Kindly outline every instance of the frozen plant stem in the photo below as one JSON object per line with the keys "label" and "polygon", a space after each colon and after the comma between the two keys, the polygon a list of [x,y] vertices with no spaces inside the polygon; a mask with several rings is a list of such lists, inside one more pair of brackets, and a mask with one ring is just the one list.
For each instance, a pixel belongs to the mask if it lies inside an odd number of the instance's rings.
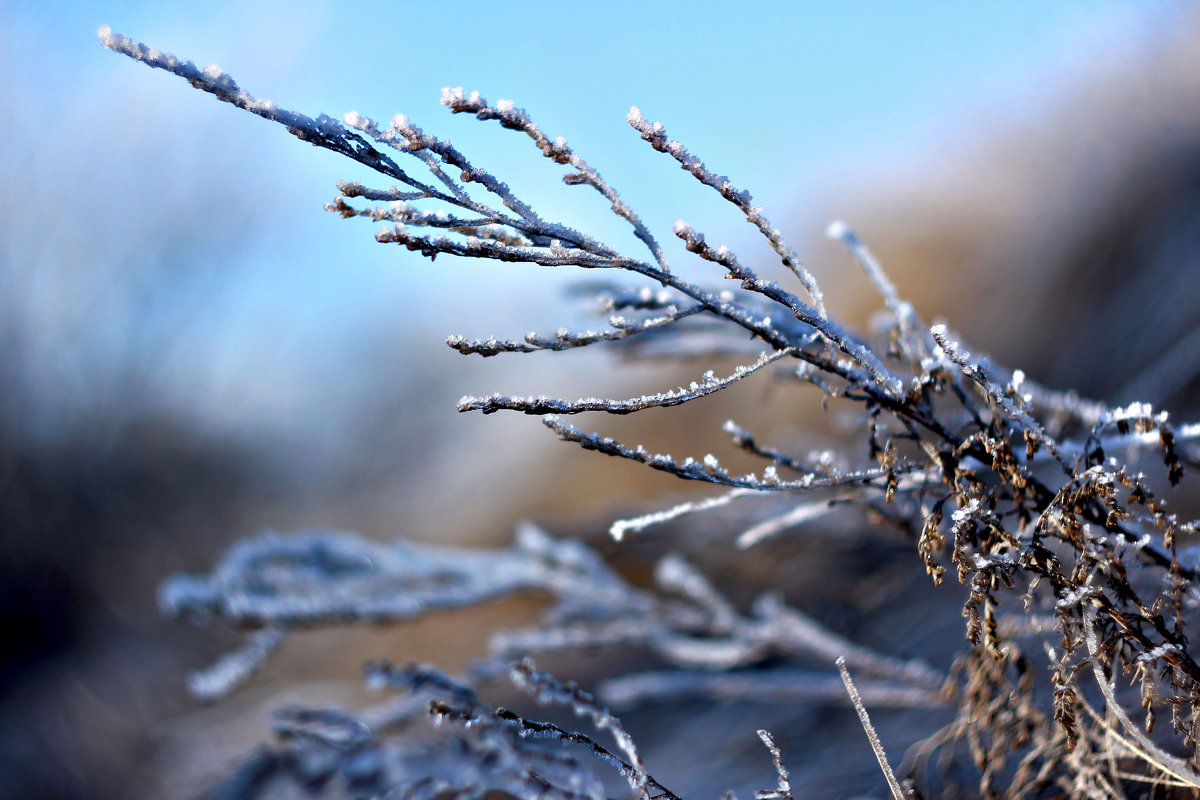
{"label": "frozen plant stem", "polygon": [[769,751],[778,776],[778,786],[776,790],[761,791],[756,793],[756,800],[792,800],[792,795],[789,775],[782,762],[782,755],[770,732],[764,729],[760,729],[756,732]]}
{"label": "frozen plant stem", "polygon": [[867,711],[851,678],[846,666],[845,657],[838,657],[835,662],[852,703],[856,711],[892,794],[894,800],[906,800],[906,796],[888,761],[886,753],[878,736],[871,722]]}

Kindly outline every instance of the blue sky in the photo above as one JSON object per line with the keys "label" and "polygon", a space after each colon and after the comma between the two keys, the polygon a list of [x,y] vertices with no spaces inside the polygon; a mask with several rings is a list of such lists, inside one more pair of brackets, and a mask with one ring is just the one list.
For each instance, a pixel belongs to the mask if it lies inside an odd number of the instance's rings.
{"label": "blue sky", "polygon": [[363,378],[351,367],[382,340],[419,332],[434,353],[446,333],[510,335],[558,326],[553,298],[562,280],[518,267],[502,276],[489,266],[418,263],[414,255],[375,245],[367,226],[322,212],[338,178],[359,176],[331,155],[299,143],[274,126],[212,101],[176,79],[100,49],[95,31],[103,25],[203,65],[217,63],[250,92],[307,114],[357,111],[383,120],[402,111],[526,193],[528,200],[600,235],[625,235],[596,198],[556,184],[558,172],[513,134],[448,114],[437,101],[447,84],[518,102],[552,135],[562,135],[625,196],[663,240],[678,217],[735,246],[747,233],[743,223],[642,142],[623,120],[633,104],[763,204],[799,250],[824,229],[811,210],[831,191],[886,181],[947,143],[980,134],[988,124],[1030,113],[1044,98],[1170,22],[1176,6],[1168,3],[1045,2],[657,3],[395,2],[369,5],[247,1],[236,3],[5,2],[0,56],[11,81],[3,96],[15,125],[2,164],[10,225],[1,266],[11,302],[30,318],[24,339],[35,350],[63,355],[62,375],[42,374],[53,396],[135,359],[155,359],[155,391],[181,402],[203,394],[205,405],[296,424],[312,416],[332,383],[351,393]]}
{"label": "blue sky", "polygon": [[[726,163],[726,169],[768,203],[793,202],[806,190],[863,164],[903,157],[973,113],[1007,114],[1102,58],[1112,45],[1170,18],[1171,5],[1082,2],[764,3],[739,7],[723,2],[667,3],[390,3],[355,9],[344,4],[253,2],[207,3],[182,12],[181,4],[133,3],[27,4],[16,12],[21,27],[27,26],[40,50],[55,48],[53,64],[63,77],[121,69],[91,44],[100,24],[205,64],[217,62],[253,92],[302,111],[339,114],[353,107],[380,118],[402,111],[433,130],[450,127],[437,106],[438,88],[450,84],[513,100],[533,112],[545,129],[562,133],[597,162],[629,135],[621,120],[632,103],[663,122],[695,151]],[[182,87],[164,87],[163,101]],[[126,83],[150,79],[125,73]],[[158,87],[171,79],[155,75]]]}

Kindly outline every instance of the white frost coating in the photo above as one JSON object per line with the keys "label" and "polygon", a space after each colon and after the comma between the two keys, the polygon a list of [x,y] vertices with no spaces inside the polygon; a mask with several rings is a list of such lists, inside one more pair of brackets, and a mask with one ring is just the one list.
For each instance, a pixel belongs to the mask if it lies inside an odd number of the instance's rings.
{"label": "white frost coating", "polygon": [[972,556],[972,564],[978,570],[986,569],[997,566],[1016,566],[1016,561],[1011,555],[1000,553],[974,553]]}
{"label": "white frost coating", "polygon": [[930,333],[944,357],[958,367],[964,375],[975,383],[995,408],[1005,417],[1016,424],[1025,434],[1041,443],[1069,475],[1075,470],[1064,459],[1058,444],[1026,410],[1018,405],[987,373],[981,363],[972,360],[970,353],[962,349],[956,341],[950,338],[946,326],[938,322],[930,328]]}
{"label": "white frost coating", "polygon": [[938,352],[948,355],[947,348],[941,344],[941,339],[948,336],[948,331],[947,326],[943,323],[936,323],[930,327],[931,334],[938,342],[939,348]]}
{"label": "white frost coating", "polygon": [[888,761],[887,756],[866,709],[846,667],[846,661],[845,657],[839,657],[835,662],[847,691],[859,717],[892,794],[894,800],[905,800],[906,794],[896,777]]}
{"label": "white frost coating", "polygon": [[557,681],[547,673],[537,671],[532,659],[527,658],[512,667],[510,677],[516,685],[530,692],[539,703],[560,703],[571,709],[576,716],[587,718],[597,730],[607,731],[613,738],[617,746],[632,766],[632,770],[620,770],[631,787],[644,800],[652,800],[649,788],[650,779],[641,756],[632,739],[620,722],[609,710],[593,696],[572,683],[565,685]]}
{"label": "white frost coating", "polygon": [[826,237],[835,240],[842,240],[849,230],[847,224],[841,220],[833,220],[828,225],[825,233]]}
{"label": "white frost coating", "polygon": [[[1140,418],[1153,416],[1153,408],[1150,404],[1136,401],[1123,408],[1119,408],[1113,411],[1111,415],[1113,420]],[[1165,422],[1166,417],[1165,412],[1163,412],[1163,418]]]}
{"label": "white frost coating", "polygon": [[894,286],[872,253],[847,224],[840,220],[832,221],[825,232],[827,236],[842,243],[864,271],[884,300],[887,307],[894,315],[907,355],[913,359],[924,356],[928,351],[927,343],[916,338],[917,320],[911,304],[900,299]]}
{"label": "white frost coating", "polygon": [[834,505],[829,499],[815,502],[802,504],[782,515],[772,518],[747,529],[738,536],[736,542],[739,549],[747,549],[788,529],[829,514]]}
{"label": "white frost coating", "polygon": [[1135,434],[1145,434],[1152,433],[1154,427],[1166,425],[1168,421],[1168,413],[1164,411],[1155,414],[1152,406],[1148,403],[1134,402],[1122,408],[1114,409],[1104,416],[1101,424],[1125,423]]}
{"label": "white frost coating", "polygon": [[827,319],[822,292],[817,281],[783,239],[780,233],[761,212],[761,208],[753,205],[751,193],[737,189],[727,177],[713,174],[702,161],[694,156],[678,141],[667,141],[667,134],[661,122],[648,123],[638,108],[633,106],[626,119],[652,147],[661,152],[666,152],[676,159],[682,168],[703,184],[715,190],[741,210],[747,219],[768,241],[785,266],[798,278],[809,296],[819,319]]}
{"label": "white frost coating", "polygon": [[980,506],[978,499],[972,498],[967,505],[955,510],[952,514],[952,521],[954,525],[958,525],[963,524],[979,514]]}
{"label": "white frost coating", "polygon": [[187,687],[191,695],[206,702],[222,698],[247,681],[253,674],[263,667],[268,659],[281,645],[288,635],[288,631],[278,628],[267,628],[253,634],[243,647],[226,654],[206,669],[194,671],[188,676]]}
{"label": "white frost coating", "polygon": [[608,321],[614,330],[573,332],[560,326],[550,338],[540,336],[537,331],[530,331],[522,341],[502,341],[494,336],[483,339],[469,339],[459,336],[445,342],[463,354],[478,353],[484,355],[495,355],[499,353],[531,353],[535,350],[563,350],[579,347],[597,342],[612,342],[646,331],[654,330],[701,311],[700,305],[682,309],[667,305],[662,316],[636,321],[631,321],[617,315]]}
{"label": "white frost coating", "polygon": [[1062,597],[1056,602],[1056,607],[1060,609],[1067,609],[1072,608],[1088,598],[1098,595],[1099,591],[1094,587],[1087,585],[1083,585],[1064,593]]}
{"label": "white frost coating", "polygon": [[[778,775],[778,785],[772,796],[779,798],[792,798],[789,775],[783,764],[781,753],[769,731],[761,729],[756,732],[769,751]],[[757,797],[763,797],[764,793],[757,793]]]}
{"label": "white frost coating", "polygon": [[738,366],[732,374],[724,378],[716,378],[711,370],[705,373],[703,384],[692,381],[688,387],[678,387],[673,390],[622,400],[598,398],[582,398],[572,401],[542,396],[536,397],[512,397],[496,393],[485,397],[464,396],[458,403],[458,411],[481,411],[491,413],[503,409],[520,411],[530,414],[560,413],[571,414],[589,411],[606,411],[612,413],[628,413],[655,407],[667,407],[681,404],[719,391],[794,352],[790,347],[782,350],[764,352],[753,364]]}
{"label": "white frost coating", "polygon": [[[753,473],[740,476],[732,476],[723,468],[713,470],[699,464],[690,458],[681,463],[676,462],[670,455],[650,453],[640,445],[633,449],[608,437],[602,437],[597,433],[586,434],[554,415],[546,415],[541,422],[563,440],[577,443],[586,449],[599,451],[609,455],[636,461],[687,479],[713,483],[736,489],[782,491],[813,488],[816,483],[813,475],[805,475],[799,480],[773,482],[758,478]],[[835,485],[839,479],[833,478],[826,485]]]}
{"label": "white frost coating", "polygon": [[734,624],[739,615],[737,611],[730,602],[719,594],[704,575],[686,560],[678,555],[670,554],[659,560],[654,569],[655,582],[661,588],[669,592],[682,595],[712,613],[719,626],[724,627]]}
{"label": "white frost coating", "polygon": [[825,468],[829,468],[833,466],[836,460],[836,452],[826,449],[821,451],[815,450],[811,451],[808,455],[808,459],[819,466]]}
{"label": "white frost coating", "polygon": [[[669,265],[661,248],[644,223],[597,171],[588,165],[584,159],[571,150],[565,138],[557,137],[552,141],[533,121],[529,114],[509,100],[502,99],[493,108],[477,91],[465,98],[461,86],[442,91],[442,102],[453,111],[474,113],[480,119],[499,119],[504,128],[523,131],[545,156],[563,164],[568,164],[578,172],[563,177],[567,184],[589,186],[609,201],[613,214],[626,220],[633,228],[635,235],[649,250],[662,274],[669,274]],[[569,234],[571,239],[593,252],[617,258],[616,250],[567,227],[542,220],[530,207],[516,198],[508,187],[486,172],[473,170],[453,147],[429,137],[422,139],[421,146],[434,150],[448,163],[453,163],[464,168],[464,180],[476,180],[501,197],[506,206],[537,226],[565,238]],[[465,193],[460,199],[467,200]]]}
{"label": "white frost coating", "polygon": [[1172,643],[1164,643],[1137,656],[1136,661],[1143,663],[1155,660],[1170,654],[1182,653],[1182,649],[1178,644]]}
{"label": "white frost coating", "polygon": [[272,101],[255,98],[239,88],[233,78],[214,66],[201,71],[192,61],[183,61],[171,54],[133,41],[128,37],[114,32],[106,26],[99,29],[98,34],[103,46],[153,67],[165,70],[188,80],[196,87],[214,94],[220,99],[257,115],[322,138],[331,133],[321,121],[278,107]]}
{"label": "white frost coating", "polygon": [[[751,270],[741,264],[727,247],[714,249],[706,243],[704,236],[681,220],[674,225],[675,235],[684,240],[688,250],[697,253],[701,258],[719,264],[729,271],[729,276],[741,280],[744,288],[760,293],[776,303],[789,308],[796,319],[815,328],[825,340],[850,358],[869,373],[871,387],[895,400],[904,396],[904,383],[879,358],[872,350],[851,336],[839,325],[826,316],[821,306],[811,307],[795,295],[782,289],[776,283],[759,279]],[[857,373],[858,369],[849,362],[839,361],[840,368],[849,373]],[[758,332],[765,332],[770,327],[758,325]]]}

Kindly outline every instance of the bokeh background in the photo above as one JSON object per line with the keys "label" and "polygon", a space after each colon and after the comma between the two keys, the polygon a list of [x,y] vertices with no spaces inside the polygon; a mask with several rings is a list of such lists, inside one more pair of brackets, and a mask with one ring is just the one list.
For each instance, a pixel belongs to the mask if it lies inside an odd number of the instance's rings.
{"label": "bokeh background", "polygon": [[[438,89],[457,85],[516,102],[595,165],[664,240],[676,218],[769,263],[738,216],[642,142],[623,120],[632,103],[756,198],[824,283],[830,306],[863,325],[876,303],[847,258],[820,236],[834,216],[852,222],[926,318],[943,317],[971,343],[1046,383],[1111,400],[1147,399],[1194,419],[1200,344],[1200,16],[1186,3],[716,3],[394,3],[374,6],[246,1],[208,4],[0,2],[0,107],[5,121],[0,176],[0,797],[191,797],[227,762],[266,734],[262,711],[297,686],[337,695],[380,638],[309,639],[227,706],[199,710],[182,692],[186,669],[206,663],[232,639],[158,618],[154,587],[170,571],[204,571],[229,542],[266,528],[328,527],[447,543],[506,542],[515,519],[534,517],[573,531],[602,530],[619,511],[662,506],[697,490],[557,444],[533,418],[458,416],[453,405],[462,393],[619,394],[675,386],[677,374],[592,353],[467,360],[442,344],[447,334],[515,336],[582,320],[567,275],[520,266],[426,261],[374,242],[370,224],[323,212],[337,179],[367,176],[270,125],[99,47],[95,31],[103,25],[201,64],[218,63],[251,93],[304,113],[406,114],[506,180],[546,214],[624,242],[628,237],[597,196],[557,184],[558,172],[521,138],[441,109]],[[389,633],[389,652],[455,664],[480,653],[488,626],[533,611],[520,605],[481,612],[454,633]],[[702,456],[728,408],[716,401],[621,429],[657,449]],[[791,430],[803,413],[764,422]]]}

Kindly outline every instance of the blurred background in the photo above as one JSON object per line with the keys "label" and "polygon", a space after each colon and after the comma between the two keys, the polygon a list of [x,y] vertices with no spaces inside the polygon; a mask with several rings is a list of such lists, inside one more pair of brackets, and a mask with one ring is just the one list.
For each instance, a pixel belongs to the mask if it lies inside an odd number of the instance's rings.
{"label": "blurred background", "polygon": [[[310,115],[356,111],[381,120],[401,111],[496,173],[543,213],[624,244],[630,239],[597,196],[558,184],[559,171],[519,137],[441,109],[438,89],[456,85],[523,106],[550,135],[563,135],[665,239],[680,217],[770,275],[770,260],[739,216],[641,141],[623,119],[633,104],[762,204],[825,286],[829,308],[864,326],[877,303],[846,256],[820,236],[833,217],[852,223],[926,319],[943,318],[972,345],[1050,385],[1113,401],[1146,400],[1195,419],[1200,328],[1200,17],[1188,3],[890,4],[694,3],[393,3],[383,7],[248,1],[183,9],[164,3],[0,3],[0,105],[7,126],[0,168],[0,797],[192,796],[226,762],[266,735],[261,713],[294,687],[354,683],[360,660],[381,651],[377,638],[309,638],[229,704],[201,710],[182,693],[186,669],[206,664],[234,639],[158,618],[154,589],[171,571],[205,571],[231,541],[266,528],[328,527],[447,543],[506,543],[515,519],[532,516],[574,532],[602,532],[620,512],[665,506],[698,490],[558,443],[532,418],[456,414],[461,394],[629,395],[693,379],[708,366],[677,371],[617,362],[599,352],[468,360],[443,345],[446,335],[514,337],[584,320],[566,289],[577,276],[519,266],[428,261],[375,243],[370,224],[323,212],[338,178],[369,180],[369,176],[261,121],[98,46],[101,25],[201,64],[217,63],[251,93]],[[731,400],[717,398],[646,420],[583,422],[663,451],[700,456],[718,446]],[[448,645],[415,628],[389,641],[388,654],[454,665],[482,652],[484,632],[500,620],[535,612],[519,604],[474,615]],[[793,432],[806,416],[793,408],[761,425]],[[770,408],[759,387],[739,396]]]}

